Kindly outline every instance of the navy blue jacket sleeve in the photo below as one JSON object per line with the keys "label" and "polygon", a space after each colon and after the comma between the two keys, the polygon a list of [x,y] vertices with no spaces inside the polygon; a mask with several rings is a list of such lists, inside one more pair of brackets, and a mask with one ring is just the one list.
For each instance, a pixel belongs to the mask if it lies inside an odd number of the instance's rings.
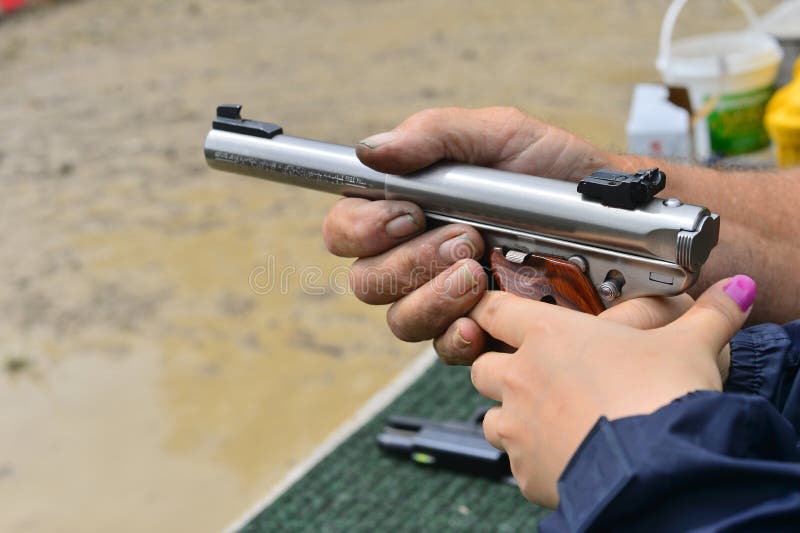
{"label": "navy blue jacket sleeve", "polygon": [[765,399],[754,395],[700,391],[685,396],[649,415],[624,418],[613,421],[601,418],[577,450],[558,482],[560,501],[558,509],[541,523],[540,531],[780,531],[783,523],[788,531],[797,531],[800,520],[800,458],[797,448],[797,436],[791,424]]}
{"label": "navy blue jacket sleeve", "polygon": [[800,417],[800,380],[797,374],[800,321],[784,326],[764,325],[741,332],[732,343],[732,367],[725,393],[702,391],[689,394],[651,414],[610,421],[602,417],[583,441],[563,473],[558,485],[560,500],[558,509],[540,524],[540,531],[800,531],[800,452],[797,447]]}
{"label": "navy blue jacket sleeve", "polygon": [[797,372],[800,365],[800,320],[781,326],[774,324],[763,324],[740,331],[731,342],[731,363],[729,376],[725,386],[725,391],[756,394],[770,401],[795,428],[796,432],[800,435],[800,377]]}

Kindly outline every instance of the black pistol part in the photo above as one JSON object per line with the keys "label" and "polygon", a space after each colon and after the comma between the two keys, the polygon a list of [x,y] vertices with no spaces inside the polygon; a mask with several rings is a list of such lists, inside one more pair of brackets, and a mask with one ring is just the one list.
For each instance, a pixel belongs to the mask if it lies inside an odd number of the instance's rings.
{"label": "black pistol part", "polygon": [[656,167],[631,173],[602,169],[597,171],[579,182],[577,191],[592,200],[597,200],[605,206],[631,209],[648,202],[659,192],[663,190],[666,184],[666,175]]}
{"label": "black pistol part", "polygon": [[231,132],[244,134],[268,139],[283,133],[282,127],[275,124],[257,121],[242,119],[240,114],[242,106],[238,104],[223,104],[218,106],[216,116],[212,123],[212,128]]}
{"label": "black pistol part", "polygon": [[384,451],[409,458],[419,463],[489,478],[500,479],[509,478],[511,473],[507,454],[496,449],[485,440],[482,429],[482,419],[487,408],[484,407],[475,412],[468,422],[437,422],[413,417],[399,416],[390,417],[382,433],[377,436],[377,442]]}

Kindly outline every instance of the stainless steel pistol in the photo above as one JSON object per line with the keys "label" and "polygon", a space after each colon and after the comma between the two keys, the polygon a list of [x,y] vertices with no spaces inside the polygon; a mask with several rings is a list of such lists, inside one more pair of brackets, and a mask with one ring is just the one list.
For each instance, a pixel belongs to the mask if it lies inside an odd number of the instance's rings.
{"label": "stainless steel pistol", "polygon": [[482,262],[491,270],[496,287],[539,300],[597,314],[610,305],[636,297],[676,295],[687,290],[698,278],[700,270],[718,240],[719,216],[702,207],[653,196],[664,187],[666,176],[656,168],[630,174],[603,169],[587,177],[576,187],[574,183],[443,161],[410,175],[400,176],[376,172],[358,161],[354,148],[286,135],[278,125],[241,118],[239,105],[220,105],[205,142],[205,158],[213,168],[341,195],[370,199],[407,200],[422,207],[430,225],[457,223],[473,226],[484,238],[487,250]]}

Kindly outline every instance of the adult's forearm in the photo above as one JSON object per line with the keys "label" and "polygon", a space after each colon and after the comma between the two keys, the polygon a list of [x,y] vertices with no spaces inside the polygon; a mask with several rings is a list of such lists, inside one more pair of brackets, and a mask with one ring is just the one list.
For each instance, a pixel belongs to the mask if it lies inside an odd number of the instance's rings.
{"label": "adult's forearm", "polygon": [[800,283],[797,279],[796,269],[800,263],[800,222],[797,205],[800,194],[800,169],[783,171],[721,171],[712,169],[679,165],[636,156],[616,156],[615,167],[628,171],[655,166],[662,168],[668,176],[667,187],[663,194],[708,207],[722,217],[720,242],[703,269],[701,277],[692,293],[698,294],[718,279],[740,273],[747,273],[758,282],[759,295],[750,318],[750,322],[772,322],[783,323],[800,317]]}

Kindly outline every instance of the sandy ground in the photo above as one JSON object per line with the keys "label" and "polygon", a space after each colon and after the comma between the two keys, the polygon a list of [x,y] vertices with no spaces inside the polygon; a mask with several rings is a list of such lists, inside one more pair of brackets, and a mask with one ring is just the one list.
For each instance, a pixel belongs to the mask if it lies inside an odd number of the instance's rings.
{"label": "sandy ground", "polygon": [[[577,132],[606,147],[624,148],[624,125],[632,84],[658,80],[653,66],[659,23],[668,1],[538,2],[534,0],[495,2],[445,0],[227,1],[84,0],[47,3],[0,21],[0,442],[0,531],[215,531],[234,520],[423,348],[394,341],[384,326],[383,309],[361,305],[351,296],[338,294],[347,262],[325,254],[318,226],[333,197],[207,170],[201,145],[217,103],[245,103],[245,116],[282,123],[287,133],[347,144],[390,127],[415,110],[438,105],[515,105]],[[680,23],[685,33],[742,25],[730,2],[696,2]],[[285,276],[286,284],[261,292],[269,273]],[[319,269],[320,279],[301,286],[307,268]]]}

